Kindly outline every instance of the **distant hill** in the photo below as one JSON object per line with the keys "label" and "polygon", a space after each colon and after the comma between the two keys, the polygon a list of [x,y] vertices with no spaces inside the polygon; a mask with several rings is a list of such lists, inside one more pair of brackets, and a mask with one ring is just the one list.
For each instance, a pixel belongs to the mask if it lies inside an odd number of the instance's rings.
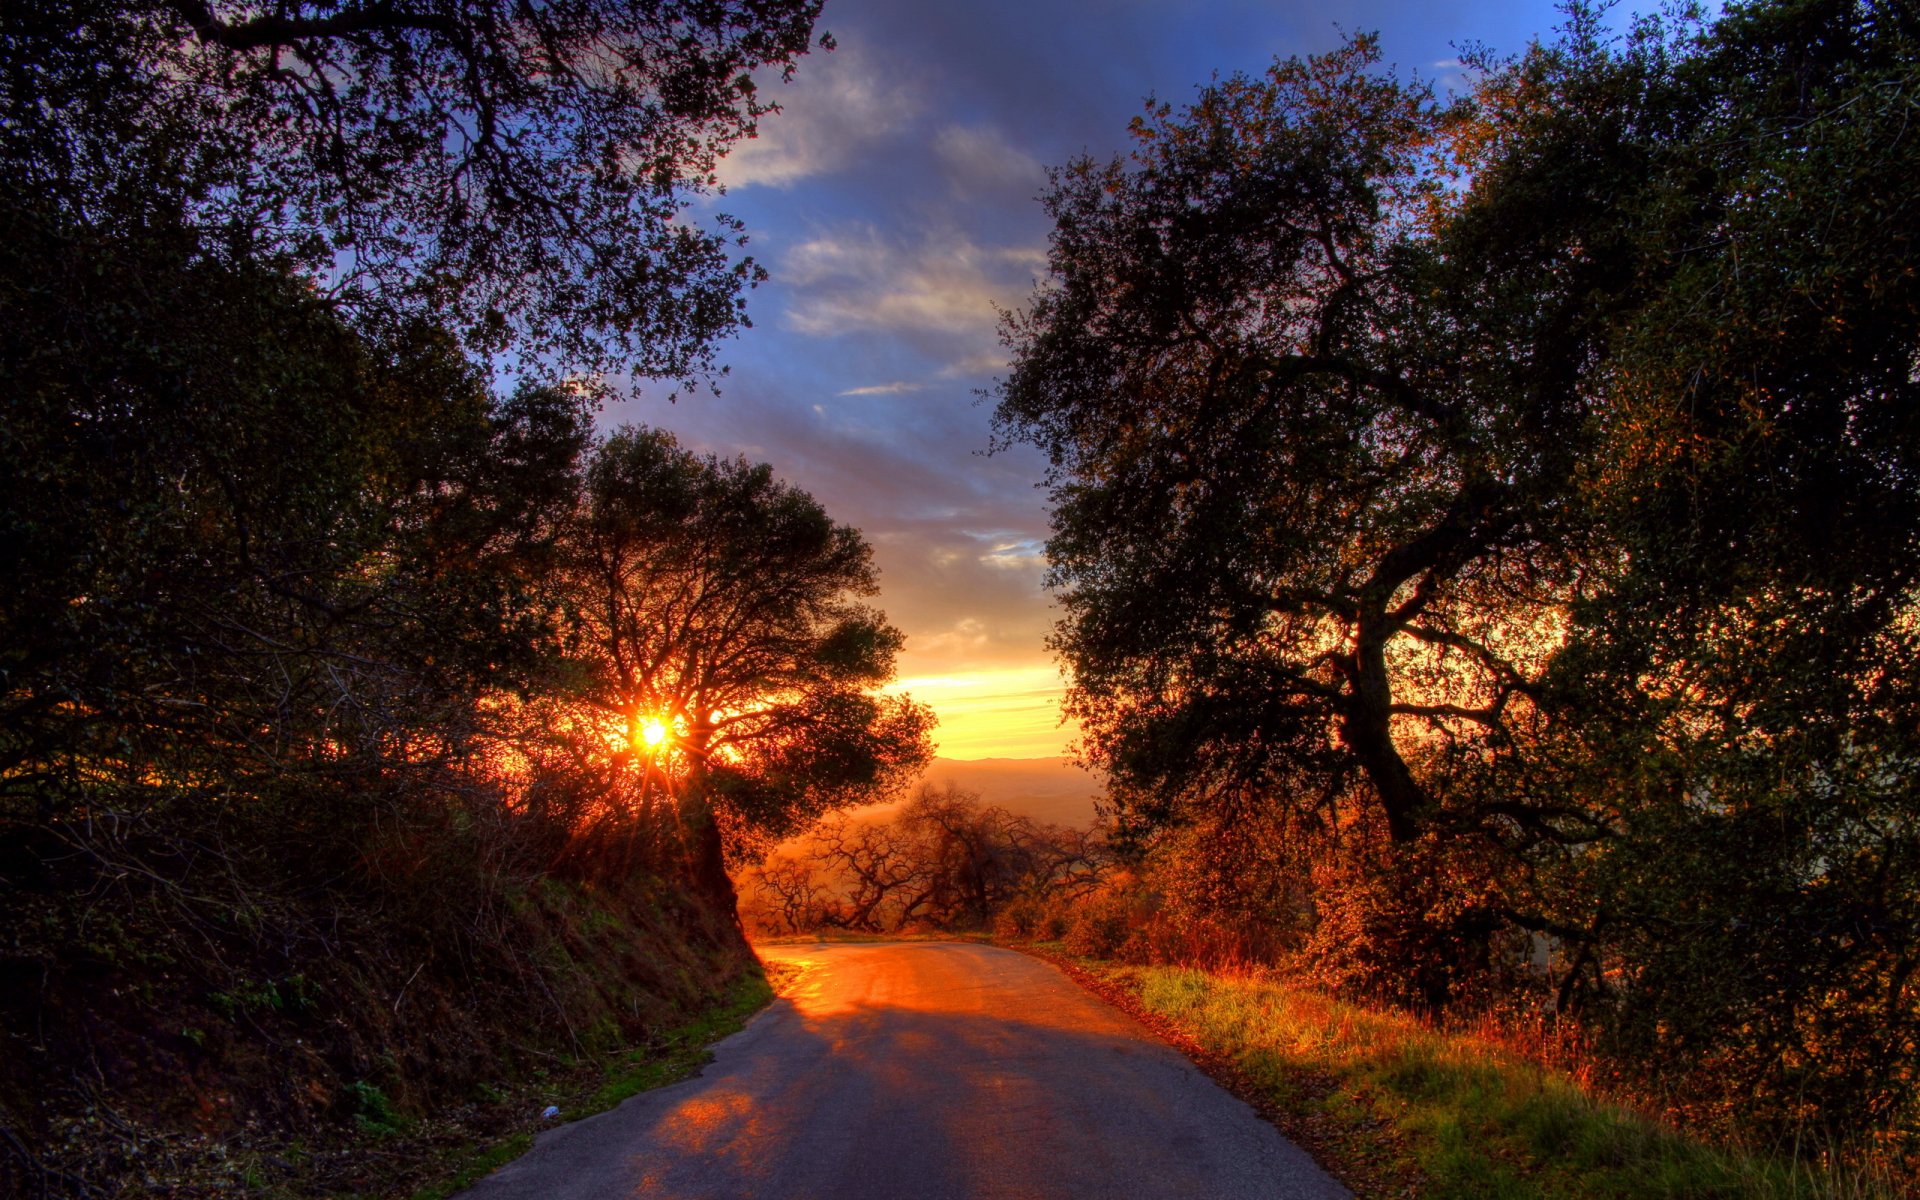
{"label": "distant hill", "polygon": [[1105,791],[1102,778],[1079,767],[1066,757],[1023,759],[997,758],[970,760],[935,758],[921,778],[941,788],[950,782],[962,789],[979,793],[984,802],[1042,822],[1071,827],[1087,827],[1095,820],[1094,800]]}
{"label": "distant hill", "polygon": [[[897,800],[850,809],[854,820],[882,822],[925,782],[943,789],[949,782],[963,790],[978,793],[983,802],[1044,823],[1083,828],[1091,826],[1095,818],[1095,800],[1105,791],[1101,777],[1077,767],[1065,756],[1024,759],[999,758],[970,760],[935,758],[919,778]],[[790,851],[806,845],[809,835],[803,833],[780,844]]]}

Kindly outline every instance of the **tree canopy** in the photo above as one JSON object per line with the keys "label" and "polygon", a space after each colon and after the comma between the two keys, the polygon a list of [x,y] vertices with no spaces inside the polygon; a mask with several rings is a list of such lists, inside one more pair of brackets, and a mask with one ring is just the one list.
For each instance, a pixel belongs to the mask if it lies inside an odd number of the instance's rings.
{"label": "tree canopy", "polygon": [[[878,798],[925,762],[930,713],[903,697],[882,695],[904,636],[861,600],[878,590],[869,547],[857,530],[835,523],[811,495],[775,479],[769,466],[687,452],[665,431],[625,427],[599,444],[588,462],[581,505],[568,527],[563,587],[573,616],[568,645],[586,672],[580,694],[617,721],[635,754],[648,753],[643,725],[656,721],[657,755],[681,775],[682,802],[695,820],[711,825],[710,809],[748,840],[785,836],[832,808]],[[709,845],[708,879],[720,884],[717,825]]]}
{"label": "tree canopy", "polygon": [[301,272],[366,321],[428,315],[482,353],[506,349],[568,369],[605,368],[681,378],[710,368],[710,344],[743,322],[740,293],[760,272],[736,253],[742,230],[724,214],[700,222],[689,210],[690,196],[712,189],[714,160],[770,110],[753,83],[755,70],[788,67],[808,48],[819,0],[695,4],[678,0],[589,0],[575,4],[308,1],[262,8],[207,0],[58,0],[10,6],[0,18],[0,153],[10,166],[4,186],[58,223],[128,234],[178,220],[203,234],[202,253],[272,257]]}
{"label": "tree canopy", "polygon": [[1048,550],[1066,610],[1056,633],[1091,758],[1113,770],[1121,820],[1147,845],[1172,826],[1219,828],[1223,812],[1284,809],[1275,852],[1318,874],[1321,951],[1362,969],[1334,974],[1434,1002],[1520,958],[1499,948],[1503,929],[1549,938],[1559,1001],[1590,1005],[1640,1061],[1731,1081],[1723,1093],[1788,1121],[1816,1112],[1907,1113],[1920,1008],[1912,980],[1920,936],[1912,753],[1916,542],[1914,380],[1920,337],[1912,187],[1920,28],[1909,6],[1855,0],[1734,4],[1711,25],[1682,14],[1611,38],[1595,10],[1575,5],[1562,37],[1509,61],[1476,56],[1477,84],[1457,98],[1382,71],[1374,38],[1204,88],[1189,107],[1150,106],[1130,160],[1073,163],[1053,175],[1051,275],[1006,331],[1016,361],[999,395],[1000,429],[1049,453],[1056,529]]}
{"label": "tree canopy", "polygon": [[[769,110],[754,85],[807,50],[818,0],[593,0],[556,4],[390,0],[243,5],[219,0],[54,0],[0,6],[0,626],[0,1054],[0,1188],[187,1188],[229,1174],[225,1145],[172,1122],[182,1079],[214,1080],[251,1122],[303,1139],[351,1117],[375,1046],[395,1102],[418,1112],[464,1102],[479,1078],[461,1056],[536,1011],[554,1025],[484,1055],[486,1079],[508,1058],[656,1033],[659,1016],[751,962],[734,915],[714,814],[743,836],[766,835],[882,788],[925,754],[925,711],[883,691],[901,636],[863,602],[876,588],[867,545],[767,468],[698,458],[643,430],[595,442],[589,418],[601,371],[686,380],[710,371],[713,342],[744,322],[740,293],[759,277],[730,218],[706,215],[715,159]],[[683,723],[681,804],[660,804],[662,771],[634,753],[627,726],[641,707]],[[126,1133],[109,1147],[80,1130],[99,1119]]]}

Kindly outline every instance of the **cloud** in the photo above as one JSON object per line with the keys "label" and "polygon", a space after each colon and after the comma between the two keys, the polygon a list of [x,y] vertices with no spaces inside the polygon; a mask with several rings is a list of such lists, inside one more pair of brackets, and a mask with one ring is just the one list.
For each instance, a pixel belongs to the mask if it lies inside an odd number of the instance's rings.
{"label": "cloud", "polygon": [[1034,157],[1014,147],[997,129],[983,126],[948,125],[934,137],[933,149],[949,179],[962,189],[982,191],[1003,188],[1031,191],[1045,182],[1045,171]]}
{"label": "cloud", "polygon": [[1029,664],[1019,666],[970,670],[960,674],[910,676],[889,687],[888,691],[910,694],[915,700],[935,707],[941,721],[933,736],[942,755],[958,758],[993,756],[1029,757],[1061,755],[1079,731],[1076,725],[1062,722],[1060,703],[1066,682],[1056,667],[1050,664]]}
{"label": "cloud", "polygon": [[844,397],[900,394],[922,390],[928,385],[918,382],[895,381],[886,384],[862,386],[840,391],[836,395]]}
{"label": "cloud", "polygon": [[998,327],[998,308],[1010,308],[1024,298],[1036,272],[1045,268],[1045,252],[1038,247],[982,246],[958,231],[908,238],[884,233],[872,224],[855,223],[821,234],[794,247],[784,256],[779,281],[794,290],[785,318],[789,328],[818,337],[857,331],[929,331],[989,335]]}
{"label": "cloud", "polygon": [[717,172],[721,183],[731,190],[759,185],[783,189],[811,176],[834,171],[851,162],[864,148],[908,126],[925,105],[919,86],[885,74],[877,59],[854,46],[845,45],[833,52],[809,57],[801,63],[790,91],[775,77],[762,83],[762,93],[780,102],[783,111],[760,118],[757,136],[736,146],[721,162]]}
{"label": "cloud", "polygon": [[925,656],[977,654],[991,645],[993,637],[986,623],[977,617],[962,617],[950,627],[938,632],[921,634],[917,639],[916,651]]}
{"label": "cloud", "polygon": [[998,542],[989,550],[980,556],[978,561],[984,565],[1000,570],[1043,571],[1047,565],[1044,542],[1037,538],[1030,537]]}
{"label": "cloud", "polygon": [[978,378],[997,374],[1007,369],[1012,364],[1004,350],[991,350],[968,355],[942,368],[939,374],[942,379]]}

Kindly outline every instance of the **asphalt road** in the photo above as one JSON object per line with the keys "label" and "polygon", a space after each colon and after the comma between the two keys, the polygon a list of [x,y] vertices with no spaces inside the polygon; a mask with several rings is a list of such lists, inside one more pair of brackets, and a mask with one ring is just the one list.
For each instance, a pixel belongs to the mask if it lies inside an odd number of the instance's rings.
{"label": "asphalt road", "polygon": [[1348,1193],[1248,1107],[1135,1022],[1044,963],[1012,951],[956,942],[763,947],[763,958],[796,964],[802,971],[785,996],[715,1048],[715,1061],[695,1078],[631,1098],[611,1111],[540,1134],[531,1150],[463,1194],[473,1200],[598,1200],[652,1197],[723,1200],[1017,1200],[1127,1198],[1332,1200]]}

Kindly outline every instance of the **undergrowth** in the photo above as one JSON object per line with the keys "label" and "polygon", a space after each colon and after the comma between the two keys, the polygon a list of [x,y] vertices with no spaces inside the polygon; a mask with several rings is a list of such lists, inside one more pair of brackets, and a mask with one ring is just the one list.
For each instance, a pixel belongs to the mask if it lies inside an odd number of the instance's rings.
{"label": "undergrowth", "polygon": [[1584,1086],[1575,1073],[1552,1068],[1496,1032],[1443,1029],[1405,1013],[1373,1009],[1254,976],[1236,977],[1168,966],[1127,967],[1085,960],[1083,965],[1136,999],[1140,1007],[1234,1067],[1273,1111],[1324,1134],[1335,1155],[1387,1167],[1396,1194],[1405,1189],[1430,1200],[1517,1200],[1685,1198],[1704,1200],[1893,1200],[1914,1195],[1910,1184],[1889,1161],[1838,1167],[1804,1147],[1776,1151],[1704,1142]]}
{"label": "undergrowth", "polygon": [[[712,1058],[711,1045],[742,1028],[775,994],[764,974],[752,972],[742,976],[709,1010],[651,1041],[612,1056],[602,1067],[598,1084],[580,1100],[563,1107],[556,1122],[575,1121],[609,1109],[637,1094],[676,1082],[694,1074]],[[534,1125],[554,1123],[523,1118],[523,1127],[505,1137],[470,1142],[443,1155],[431,1181],[413,1192],[412,1200],[445,1200],[526,1151],[533,1143]]]}
{"label": "undergrowth", "polygon": [[[433,855],[439,875],[300,895],[251,877],[263,916],[244,923],[189,922],[147,893],[112,896],[88,910],[15,894],[0,941],[0,1142],[0,1195],[40,1198],[405,1196],[442,1170],[533,1131],[546,1107],[588,1112],[605,1087],[636,1091],[693,1061],[715,1030],[765,1001],[766,984],[738,930],[719,905],[641,869],[607,881],[464,873]],[[70,920],[23,921],[42,912]]]}

